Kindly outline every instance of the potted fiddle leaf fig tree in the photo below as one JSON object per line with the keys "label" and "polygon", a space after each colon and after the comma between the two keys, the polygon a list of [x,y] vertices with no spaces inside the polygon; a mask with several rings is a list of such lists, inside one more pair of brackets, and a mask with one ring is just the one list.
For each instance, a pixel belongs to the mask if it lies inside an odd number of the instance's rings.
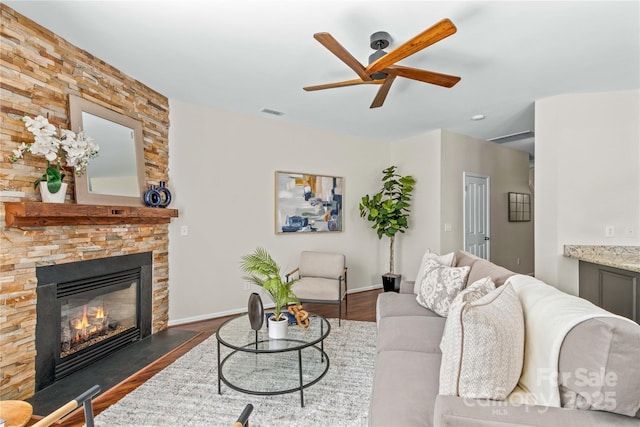
{"label": "potted fiddle leaf fig tree", "polygon": [[410,202],[415,183],[415,179],[411,176],[402,176],[396,173],[397,166],[391,166],[383,170],[383,176],[381,180],[383,184],[382,189],[377,193],[371,196],[367,195],[362,198],[359,206],[360,216],[373,223],[372,228],[376,230],[379,240],[385,236],[389,238],[389,272],[382,276],[384,291],[398,290],[401,279],[401,274],[395,274],[394,267],[394,246],[396,233],[404,233],[409,226],[408,220],[410,211]]}
{"label": "potted fiddle leaf fig tree", "polygon": [[288,321],[288,317],[281,311],[290,303],[299,303],[299,301],[291,289],[293,284],[300,279],[292,279],[287,282],[282,279],[280,267],[265,249],[258,247],[253,253],[242,256],[241,270],[248,274],[242,278],[246,281],[261,287],[267,291],[275,304],[274,315],[269,318],[269,336],[272,338],[285,338]]}

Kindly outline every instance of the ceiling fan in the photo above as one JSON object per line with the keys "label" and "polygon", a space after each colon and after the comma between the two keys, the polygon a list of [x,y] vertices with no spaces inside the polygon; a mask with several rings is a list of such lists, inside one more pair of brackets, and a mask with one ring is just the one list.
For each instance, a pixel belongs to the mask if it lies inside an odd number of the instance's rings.
{"label": "ceiling fan", "polygon": [[364,84],[377,84],[381,85],[370,107],[375,108],[382,106],[393,82],[396,77],[403,77],[449,88],[454,86],[462,78],[454,76],[398,65],[397,62],[453,34],[458,30],[450,20],[445,18],[388,53],[382,50],[388,46],[391,38],[387,32],[377,32],[371,35],[371,47],[377,51],[369,57],[369,65],[365,67],[356,59],[334,38],[329,33],[323,32],[314,34],[314,38],[357,73],[360,78],[340,82],[304,87],[304,91],[311,91]]}

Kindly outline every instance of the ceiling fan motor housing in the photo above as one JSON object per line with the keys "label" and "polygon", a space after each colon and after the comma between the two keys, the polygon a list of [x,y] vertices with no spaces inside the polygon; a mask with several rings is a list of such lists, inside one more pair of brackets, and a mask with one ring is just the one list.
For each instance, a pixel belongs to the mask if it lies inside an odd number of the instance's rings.
{"label": "ceiling fan motor housing", "polygon": [[370,36],[370,47],[375,50],[387,48],[390,44],[391,40],[391,36],[387,32],[383,31],[379,31],[374,33]]}
{"label": "ceiling fan motor housing", "polygon": [[[370,55],[368,59],[368,64],[370,64],[387,54],[383,49],[389,46],[391,41],[391,37],[388,33],[383,31],[373,33],[370,37],[370,47],[377,51]],[[381,72],[380,71],[370,75],[371,78],[375,80],[382,80],[387,77],[387,73]]]}

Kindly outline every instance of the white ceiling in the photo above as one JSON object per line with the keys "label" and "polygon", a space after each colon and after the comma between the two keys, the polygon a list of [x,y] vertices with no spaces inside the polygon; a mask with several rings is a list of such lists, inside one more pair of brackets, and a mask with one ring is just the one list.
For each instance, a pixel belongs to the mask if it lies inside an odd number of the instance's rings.
{"label": "white ceiling", "polygon": [[[85,50],[168,97],[203,105],[390,142],[441,127],[484,140],[534,129],[534,100],[559,94],[634,89],[640,88],[640,1],[563,2],[357,1],[304,0],[288,1],[6,1],[9,6]],[[355,73],[312,38],[315,32],[328,31],[364,65],[372,52],[368,38],[375,31],[388,31],[394,39],[387,52],[445,17],[451,18],[459,32],[399,62],[408,66],[461,76],[463,80],[451,89],[400,78],[396,79],[383,108],[369,109],[378,86],[366,85],[308,92],[301,87],[356,78]],[[263,108],[284,112],[281,118],[261,113]],[[485,121],[470,121],[470,116],[483,113]]]}

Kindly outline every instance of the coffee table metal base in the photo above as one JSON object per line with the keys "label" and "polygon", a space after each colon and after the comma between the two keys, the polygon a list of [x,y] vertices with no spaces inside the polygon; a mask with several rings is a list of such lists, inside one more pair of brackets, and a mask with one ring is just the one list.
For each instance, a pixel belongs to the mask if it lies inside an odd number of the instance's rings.
{"label": "coffee table metal base", "polygon": [[[323,347],[323,341],[321,341],[321,347],[314,345],[303,348],[306,349],[316,349],[320,354],[321,361],[324,365],[324,370],[315,378],[305,383],[303,377],[303,365],[302,348],[295,350],[288,350],[297,352],[298,365],[299,387],[282,390],[264,391],[253,390],[240,387],[234,384],[223,375],[223,368],[226,362],[237,353],[245,353],[241,350],[235,350],[221,359],[221,344],[218,340],[217,346],[218,366],[218,394],[221,394],[221,383],[223,382],[229,387],[237,391],[248,394],[257,395],[274,395],[291,393],[299,391],[300,395],[301,407],[304,407],[304,389],[315,384],[323,378],[328,371],[330,365],[329,358]],[[259,342],[257,340],[255,344],[257,346]]]}

